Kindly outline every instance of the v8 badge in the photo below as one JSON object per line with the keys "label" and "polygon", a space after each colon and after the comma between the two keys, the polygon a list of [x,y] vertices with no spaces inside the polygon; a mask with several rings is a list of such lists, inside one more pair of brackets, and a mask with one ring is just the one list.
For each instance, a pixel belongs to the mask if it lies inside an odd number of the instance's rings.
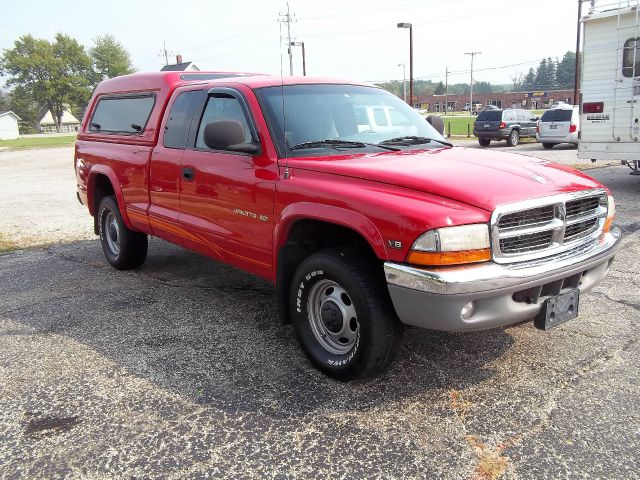
{"label": "v8 badge", "polygon": [[393,240],[388,240],[387,243],[388,247],[394,249],[402,249],[402,243],[401,241]]}

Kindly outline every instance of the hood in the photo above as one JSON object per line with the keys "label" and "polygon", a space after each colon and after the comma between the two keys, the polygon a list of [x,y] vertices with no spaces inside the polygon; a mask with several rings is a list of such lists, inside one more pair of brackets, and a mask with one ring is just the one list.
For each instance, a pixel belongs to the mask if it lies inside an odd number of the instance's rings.
{"label": "hood", "polygon": [[360,154],[325,157],[288,158],[289,167],[363,179],[409,188],[461,202],[491,211],[497,206],[529,199],[593,188],[603,188],[600,184],[587,175],[566,166],[522,155],[459,147],[422,150],[410,150],[369,154]]}

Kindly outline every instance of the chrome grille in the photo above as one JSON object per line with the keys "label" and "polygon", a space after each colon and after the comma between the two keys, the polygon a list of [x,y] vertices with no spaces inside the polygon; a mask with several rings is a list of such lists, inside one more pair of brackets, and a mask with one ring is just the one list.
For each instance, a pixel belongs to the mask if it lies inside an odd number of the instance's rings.
{"label": "chrome grille", "polygon": [[492,216],[491,227],[491,239],[494,260],[499,263],[508,263],[535,259],[557,254],[589,242],[601,233],[607,213],[607,198],[605,190],[589,190],[574,193],[541,198],[497,207]]}
{"label": "chrome grille", "polygon": [[528,252],[548,248],[551,244],[553,237],[552,231],[545,231],[524,235],[520,235],[503,239],[500,240],[500,248],[501,252],[511,254]]}
{"label": "chrome grille", "polygon": [[596,230],[598,226],[598,221],[597,217],[592,219],[572,224],[567,226],[565,230],[564,238],[564,242],[576,239],[589,234]]}
{"label": "chrome grille", "polygon": [[500,219],[499,226],[502,229],[534,225],[541,224],[549,221],[554,218],[554,209],[553,205],[545,206],[529,210],[521,211],[503,215]]}

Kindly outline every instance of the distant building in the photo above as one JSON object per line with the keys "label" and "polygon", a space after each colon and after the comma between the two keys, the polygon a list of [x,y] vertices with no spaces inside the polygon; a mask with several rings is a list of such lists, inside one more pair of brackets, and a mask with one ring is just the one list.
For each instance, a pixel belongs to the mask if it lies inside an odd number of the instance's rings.
{"label": "distant building", "polygon": [[[474,92],[473,97],[474,104],[489,105],[494,105],[500,108],[509,108],[542,109],[551,107],[554,103],[563,102],[572,104],[575,91],[571,90],[556,90],[521,92],[487,93],[478,93]],[[445,95],[431,95],[429,96],[421,96],[415,98],[414,107],[427,110],[430,112],[445,112]],[[469,94],[459,95],[451,95],[446,95],[447,111],[460,111],[467,107],[468,109]]]}
{"label": "distant building", "polygon": [[[66,108],[65,108],[62,115],[60,132],[74,132],[78,131],[80,121]],[[54,119],[52,113],[47,110],[38,123],[37,128],[38,133],[56,133],[57,131]]]}
{"label": "distant building", "polygon": [[22,119],[13,112],[11,111],[0,111],[0,140],[6,140],[17,139],[19,135],[18,122]]}
{"label": "distant building", "polygon": [[190,61],[184,63],[181,55],[176,55],[176,64],[168,65],[164,66],[160,71],[200,71],[200,68],[194,63]]}

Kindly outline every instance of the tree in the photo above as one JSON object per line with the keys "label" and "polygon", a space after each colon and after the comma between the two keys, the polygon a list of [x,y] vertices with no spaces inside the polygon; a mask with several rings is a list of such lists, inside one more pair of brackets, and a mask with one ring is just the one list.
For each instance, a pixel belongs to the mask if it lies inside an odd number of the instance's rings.
{"label": "tree", "polygon": [[524,81],[522,87],[525,90],[529,90],[533,89],[536,81],[536,74],[534,69],[530,68],[528,72],[524,78]]}
{"label": "tree", "polygon": [[446,90],[444,83],[441,81],[435,86],[434,93],[436,95],[444,95]]}
{"label": "tree", "polygon": [[8,102],[8,110],[12,111],[22,119],[19,123],[20,133],[24,134],[36,132],[36,126],[42,114],[41,109],[33,99],[29,93],[27,93],[23,87],[17,86],[7,93]]}
{"label": "tree", "polygon": [[10,97],[8,93],[4,91],[0,90],[0,111],[3,111],[10,110]]}
{"label": "tree", "polygon": [[573,88],[575,79],[575,52],[567,51],[560,62],[557,64],[556,77],[557,88],[565,89],[568,88]]}
{"label": "tree", "polygon": [[53,43],[43,39],[37,39],[30,35],[24,36],[15,41],[13,49],[5,49],[0,61],[0,72],[9,76],[8,85],[18,88],[35,102],[51,111],[57,130],[60,130],[61,119],[66,105],[77,106],[86,104],[91,94],[91,61],[84,49],[76,40],[58,32]]}
{"label": "tree", "polygon": [[94,39],[94,45],[89,51],[92,62],[92,66],[95,73],[95,82],[97,83],[105,79],[130,74],[135,72],[129,52],[125,49],[123,45],[119,42],[110,34],[105,34]]}
{"label": "tree", "polygon": [[515,74],[511,76],[512,84],[511,86],[513,91],[519,91],[523,88],[525,80],[525,76],[523,72],[521,71],[520,71],[515,73]]}
{"label": "tree", "polygon": [[474,82],[474,92],[477,93],[493,93],[494,91],[494,87],[491,83],[483,81],[477,81],[479,82]]}

